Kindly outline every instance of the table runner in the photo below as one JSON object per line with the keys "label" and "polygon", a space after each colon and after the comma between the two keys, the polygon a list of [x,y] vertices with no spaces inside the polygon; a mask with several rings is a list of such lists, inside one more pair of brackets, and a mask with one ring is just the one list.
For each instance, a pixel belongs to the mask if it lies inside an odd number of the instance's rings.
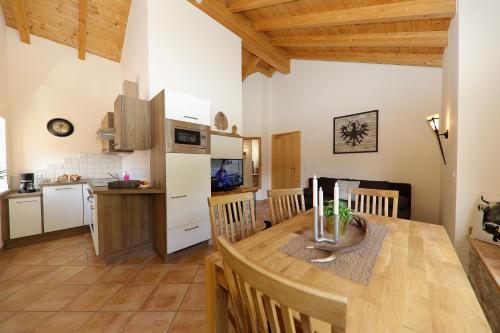
{"label": "table runner", "polygon": [[310,259],[323,258],[328,256],[332,253],[322,250],[316,249],[307,249],[306,247],[314,244],[312,230],[307,230],[301,234],[298,234],[279,249],[291,256],[295,257],[339,276],[357,283],[367,285],[369,282],[376,259],[385,237],[389,230],[389,225],[368,223],[368,229],[365,238],[358,244],[357,249],[351,252],[338,255],[334,261],[327,263],[311,263]]}

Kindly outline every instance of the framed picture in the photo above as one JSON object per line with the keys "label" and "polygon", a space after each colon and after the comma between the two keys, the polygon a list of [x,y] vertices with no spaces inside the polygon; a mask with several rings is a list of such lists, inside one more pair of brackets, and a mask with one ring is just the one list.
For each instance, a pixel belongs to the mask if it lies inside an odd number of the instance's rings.
{"label": "framed picture", "polygon": [[340,117],[335,117],[333,120],[333,154],[358,153],[378,152],[378,110],[369,111]]}
{"label": "framed picture", "polygon": [[489,193],[482,193],[482,194],[478,203],[478,209],[480,212],[479,217],[474,223],[471,236],[476,239],[500,246],[500,195],[492,195]]}

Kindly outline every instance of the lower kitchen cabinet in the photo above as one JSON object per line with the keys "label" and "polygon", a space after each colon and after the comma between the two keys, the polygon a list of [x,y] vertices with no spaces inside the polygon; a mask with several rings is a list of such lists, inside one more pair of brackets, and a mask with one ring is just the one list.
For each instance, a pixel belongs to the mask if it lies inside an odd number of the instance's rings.
{"label": "lower kitchen cabinet", "polygon": [[47,186],[43,186],[43,201],[44,223],[44,232],[48,232],[72,228],[74,227],[83,226],[83,209],[82,184],[77,184],[75,185]]}
{"label": "lower kitchen cabinet", "polygon": [[41,197],[27,197],[25,198],[21,198],[9,199],[9,219],[10,239],[12,239],[34,235],[42,233],[41,204]]}

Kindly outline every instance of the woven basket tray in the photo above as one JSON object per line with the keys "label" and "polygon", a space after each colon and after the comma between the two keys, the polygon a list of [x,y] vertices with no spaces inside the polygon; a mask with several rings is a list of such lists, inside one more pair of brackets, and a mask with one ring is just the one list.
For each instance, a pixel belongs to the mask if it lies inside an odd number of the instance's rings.
{"label": "woven basket tray", "polygon": [[140,181],[136,180],[131,180],[127,181],[118,181],[108,182],[108,188],[111,189],[134,189],[139,187],[141,183]]}

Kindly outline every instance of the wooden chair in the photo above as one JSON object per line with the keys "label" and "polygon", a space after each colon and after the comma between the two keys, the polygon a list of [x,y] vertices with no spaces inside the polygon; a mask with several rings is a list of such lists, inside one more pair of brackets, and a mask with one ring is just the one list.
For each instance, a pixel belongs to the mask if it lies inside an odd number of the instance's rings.
{"label": "wooden chair", "polygon": [[398,201],[399,193],[398,191],[373,189],[359,188],[348,188],[348,207],[351,208],[352,202],[352,197],[354,194],[354,211],[362,213],[368,213],[383,216],[389,216],[389,199],[393,199],[392,208],[392,217],[397,218],[398,212]]}
{"label": "wooden chair", "polygon": [[255,212],[253,193],[241,193],[222,196],[208,197],[208,203],[209,207],[213,241],[217,244],[217,238],[222,235],[232,243],[253,235],[256,231]]}
{"label": "wooden chair", "polygon": [[279,223],[301,213],[305,211],[305,206],[303,190],[302,188],[294,188],[292,189],[288,189],[268,190],[269,203],[272,222],[272,226]]}
{"label": "wooden chair", "polygon": [[265,270],[244,258],[226,239],[219,238],[219,248],[223,258],[224,272],[235,317],[236,331],[242,333],[251,332],[255,333],[282,332],[288,333],[297,332],[345,332],[347,299],[342,296],[324,292],[292,281]]}

